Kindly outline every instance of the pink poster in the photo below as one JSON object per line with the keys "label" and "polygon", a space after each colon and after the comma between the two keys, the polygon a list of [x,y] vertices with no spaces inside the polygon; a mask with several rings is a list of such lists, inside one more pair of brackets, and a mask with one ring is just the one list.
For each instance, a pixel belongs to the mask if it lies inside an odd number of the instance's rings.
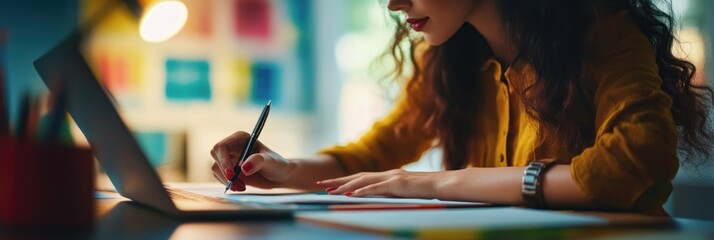
{"label": "pink poster", "polygon": [[234,22],[235,32],[238,37],[262,40],[269,40],[272,36],[272,24],[271,15],[273,11],[269,0],[236,0],[234,7]]}

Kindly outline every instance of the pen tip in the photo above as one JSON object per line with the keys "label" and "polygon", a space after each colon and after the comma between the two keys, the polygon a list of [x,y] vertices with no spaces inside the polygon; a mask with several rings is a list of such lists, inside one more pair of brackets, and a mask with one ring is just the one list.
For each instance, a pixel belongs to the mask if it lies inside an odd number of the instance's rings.
{"label": "pen tip", "polygon": [[272,100],[269,100],[267,104],[267,106],[270,106],[272,102]]}

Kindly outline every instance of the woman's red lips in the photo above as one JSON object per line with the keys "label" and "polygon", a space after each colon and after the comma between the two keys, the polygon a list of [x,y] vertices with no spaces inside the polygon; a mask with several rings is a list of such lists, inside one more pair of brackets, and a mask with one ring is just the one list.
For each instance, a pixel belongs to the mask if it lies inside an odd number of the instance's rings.
{"label": "woman's red lips", "polygon": [[423,17],[425,18],[410,18],[406,19],[406,22],[410,24],[411,24],[412,29],[413,29],[416,31],[420,31],[423,29],[429,18],[427,17]]}

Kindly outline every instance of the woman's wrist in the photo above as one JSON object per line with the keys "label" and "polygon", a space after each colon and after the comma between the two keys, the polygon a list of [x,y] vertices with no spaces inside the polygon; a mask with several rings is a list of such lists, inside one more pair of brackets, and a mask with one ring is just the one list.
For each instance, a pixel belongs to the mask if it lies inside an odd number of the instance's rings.
{"label": "woman's wrist", "polygon": [[321,155],[312,158],[286,159],[287,165],[290,170],[289,172],[290,176],[284,184],[285,187],[290,188],[307,190],[312,191],[324,190],[319,187],[316,183],[316,181],[338,177],[345,176],[345,174],[341,168],[334,159],[327,155]]}
{"label": "woman's wrist", "polygon": [[458,192],[464,191],[462,182],[465,175],[467,169],[461,169],[459,170],[449,170],[435,173],[440,176],[433,178],[435,179],[434,186],[434,191],[438,199],[447,200],[456,200],[460,198]]}
{"label": "woman's wrist", "polygon": [[438,193],[441,199],[448,200],[464,201],[483,202],[514,205],[521,205],[523,201],[521,193],[521,180],[524,168],[522,167],[503,167],[501,168],[469,168],[458,170],[448,171],[448,178],[444,182],[440,184]]}

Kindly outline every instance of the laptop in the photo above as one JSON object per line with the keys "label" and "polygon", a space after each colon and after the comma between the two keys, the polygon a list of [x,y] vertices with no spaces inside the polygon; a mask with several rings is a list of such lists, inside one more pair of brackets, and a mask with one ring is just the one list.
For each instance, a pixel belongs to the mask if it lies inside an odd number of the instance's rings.
{"label": "laptop", "polygon": [[107,90],[99,84],[80,51],[81,34],[73,34],[47,53],[34,62],[35,68],[49,89],[58,88],[67,91],[66,108],[87,139],[101,165],[119,194],[141,204],[179,218],[200,220],[227,219],[261,219],[292,218],[293,210],[288,206],[242,203],[231,202],[222,198],[206,196],[176,189],[166,189],[144,153],[118,113]]}

